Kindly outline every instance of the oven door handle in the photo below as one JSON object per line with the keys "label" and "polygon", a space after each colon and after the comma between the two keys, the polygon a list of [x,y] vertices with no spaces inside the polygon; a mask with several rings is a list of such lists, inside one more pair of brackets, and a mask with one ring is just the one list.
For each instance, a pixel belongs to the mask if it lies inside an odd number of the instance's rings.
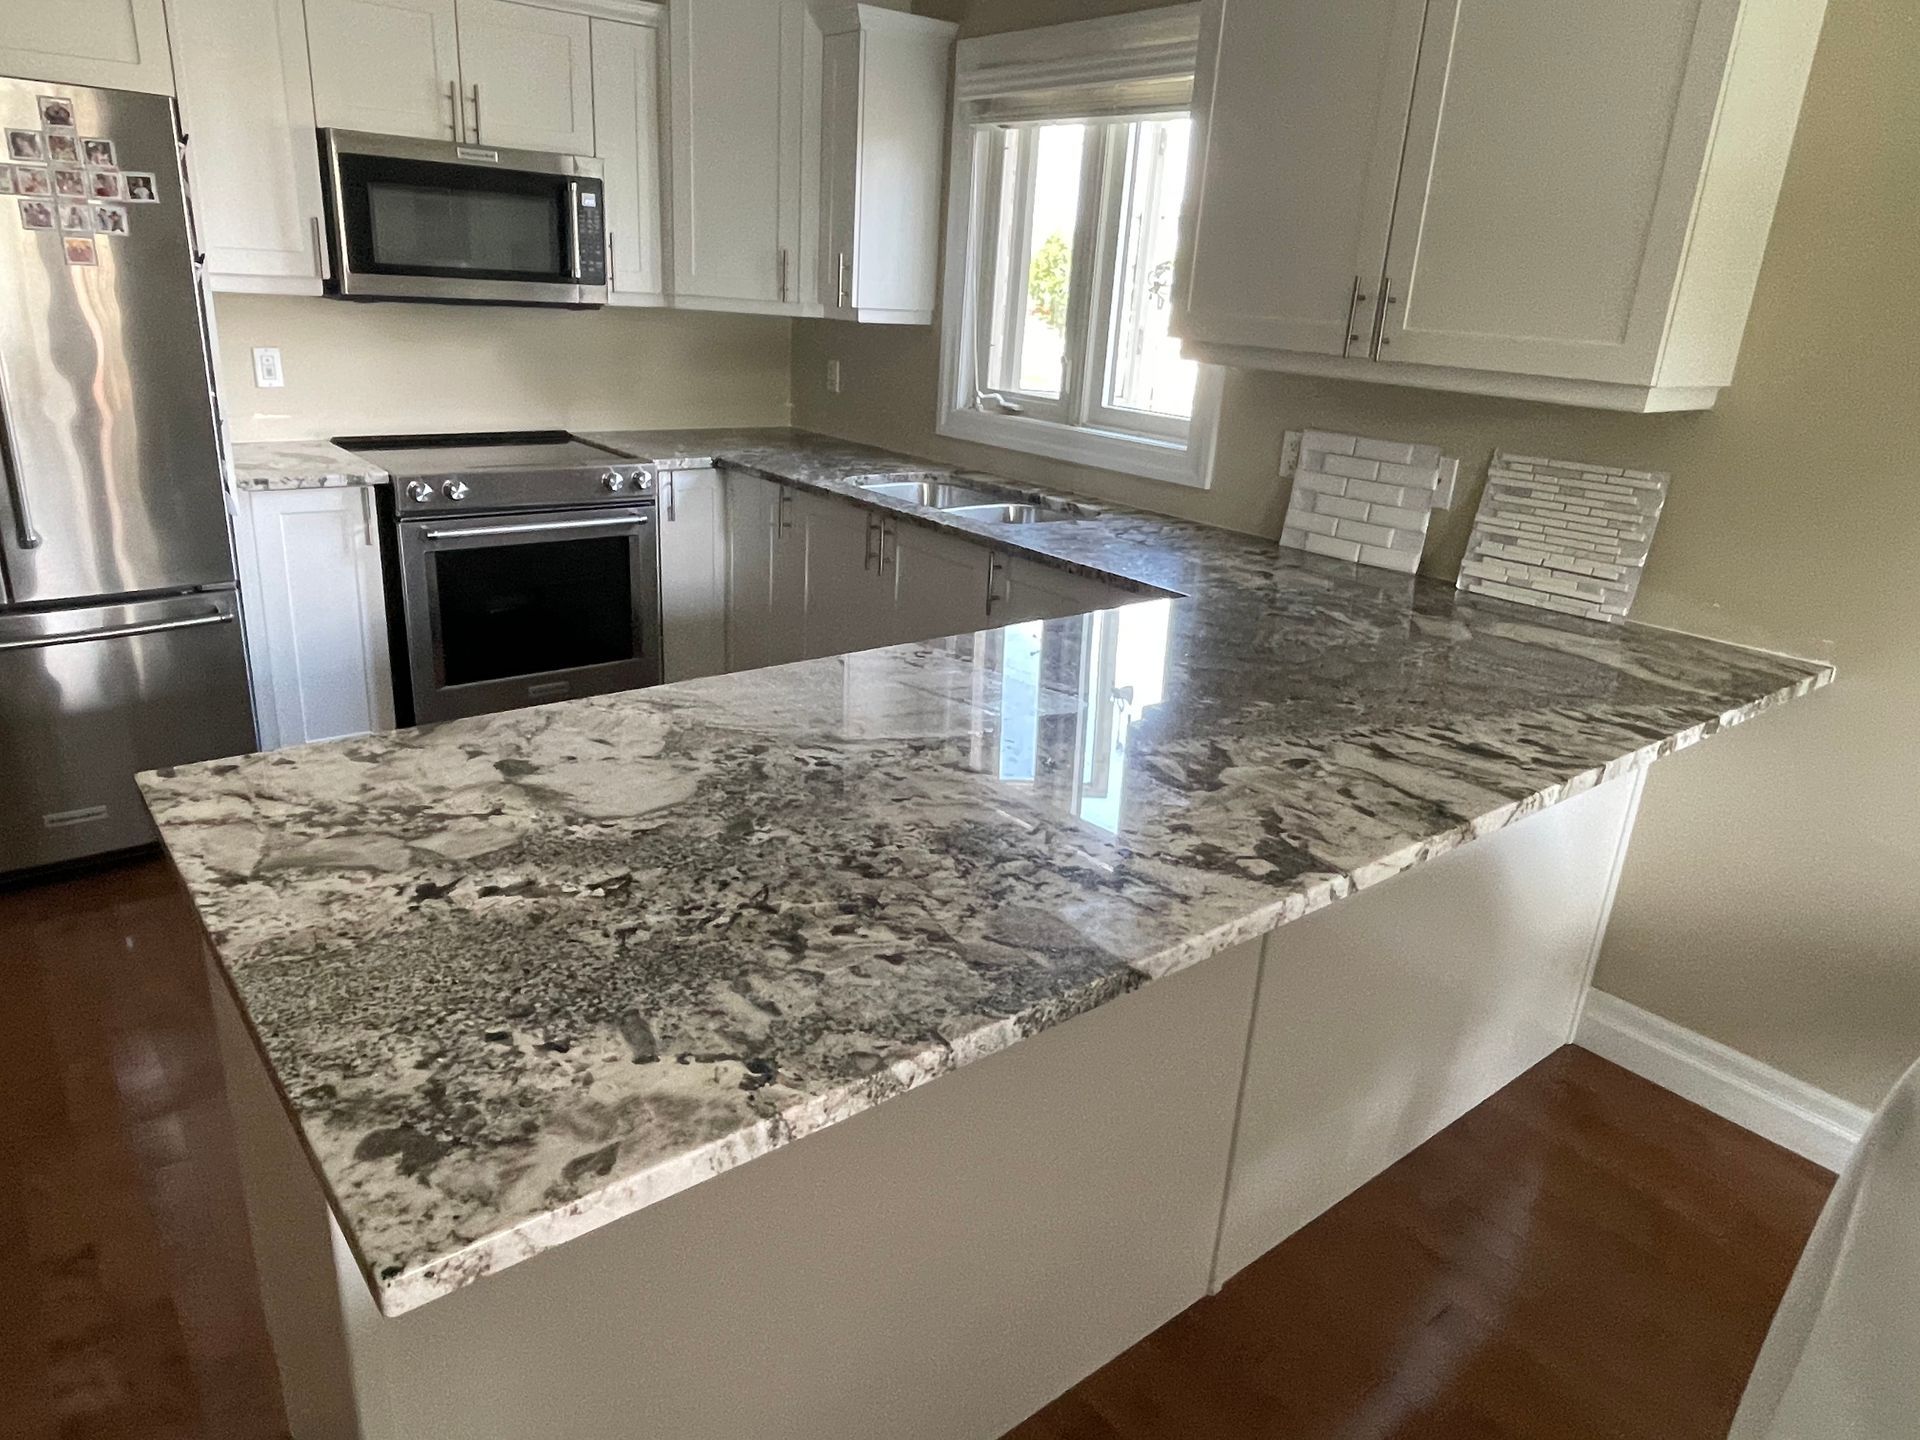
{"label": "oven door handle", "polygon": [[650,516],[628,515],[618,517],[546,522],[518,525],[509,524],[445,530],[431,529],[424,532],[424,539],[429,542],[455,539],[528,535],[593,529],[634,528],[650,524]]}

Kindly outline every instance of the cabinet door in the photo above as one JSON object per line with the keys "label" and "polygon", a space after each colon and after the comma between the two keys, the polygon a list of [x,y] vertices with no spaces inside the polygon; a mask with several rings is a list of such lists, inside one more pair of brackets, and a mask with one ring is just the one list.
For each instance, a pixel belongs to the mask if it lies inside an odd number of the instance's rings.
{"label": "cabinet door", "polygon": [[1369,351],[1427,0],[1223,0],[1203,26],[1194,110],[1196,171],[1186,215],[1173,330],[1183,337],[1222,345],[1364,357]]}
{"label": "cabinet door", "polygon": [[322,196],[304,14],[301,0],[168,0],[182,123],[190,139],[187,158],[211,285],[219,289],[318,294],[327,264],[321,232]]}
{"label": "cabinet door", "polygon": [[458,0],[458,43],[461,78],[465,87],[467,137],[478,144],[578,155],[594,154],[593,79],[590,20],[585,16],[504,0]]}
{"label": "cabinet door", "polygon": [[305,0],[317,125],[431,139],[462,138],[455,0]]}
{"label": "cabinet door", "polygon": [[849,318],[855,313],[857,218],[860,190],[862,85],[861,70],[863,35],[856,30],[827,35],[823,42],[823,88],[821,190],[822,243],[818,281],[821,302],[828,317]]}
{"label": "cabinet door", "polygon": [[1645,384],[1653,379],[1739,9],[1739,0],[1432,0],[1386,269],[1390,291],[1380,359],[1536,375]]}
{"label": "cabinet door", "polygon": [[658,511],[662,608],[664,678],[669,682],[723,673],[727,671],[728,555],[725,491],[720,473],[712,468],[664,472],[660,478]]}
{"label": "cabinet door", "polygon": [[725,475],[728,552],[726,628],[728,670],[738,672],[802,658],[806,578],[806,546],[796,518],[797,497],[787,488],[739,471]]}
{"label": "cabinet door", "polygon": [[0,4],[0,75],[65,84],[172,94],[174,86],[163,0],[7,0]]}
{"label": "cabinet door", "polygon": [[804,653],[810,657],[840,655],[891,643],[892,593],[880,561],[884,517],[881,513],[832,496],[805,493],[796,500],[806,537],[806,589]]}
{"label": "cabinet door", "polygon": [[676,302],[736,302],[735,307],[782,313],[797,306],[800,290],[798,253],[807,15],[803,0],[677,0],[670,25],[673,159],[674,291]]}
{"label": "cabinet door", "polygon": [[241,555],[242,600],[248,626],[256,701],[265,743],[284,746],[366,733],[394,725],[384,595],[372,492],[364,488],[250,492],[242,496]]}
{"label": "cabinet door", "polygon": [[1129,604],[1144,597],[1137,593],[1025,557],[995,555],[998,592],[992,608],[992,624],[1005,625],[1035,620],[1056,619]]}
{"label": "cabinet door", "polygon": [[661,32],[656,26],[592,20],[593,93],[596,151],[604,168],[610,304],[661,304],[665,285],[660,92]]}
{"label": "cabinet door", "polygon": [[905,521],[894,521],[890,527],[884,554],[894,591],[894,639],[898,642],[926,641],[976,631],[994,622],[988,619],[987,598],[990,552],[986,545]]}

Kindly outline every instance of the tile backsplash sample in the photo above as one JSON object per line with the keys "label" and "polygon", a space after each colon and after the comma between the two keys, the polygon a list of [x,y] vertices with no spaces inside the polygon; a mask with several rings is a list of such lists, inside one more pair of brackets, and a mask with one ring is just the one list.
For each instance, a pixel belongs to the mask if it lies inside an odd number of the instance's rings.
{"label": "tile backsplash sample", "polygon": [[1667,474],[1496,452],[1457,585],[1462,589],[1589,618],[1616,620],[1626,617],[1635,596],[1669,484]]}
{"label": "tile backsplash sample", "polygon": [[1437,446],[1411,444],[1309,430],[1302,437],[1300,461],[1281,537],[1284,546],[1411,574],[1417,569],[1433,510],[1450,505],[1459,462],[1442,456]]}

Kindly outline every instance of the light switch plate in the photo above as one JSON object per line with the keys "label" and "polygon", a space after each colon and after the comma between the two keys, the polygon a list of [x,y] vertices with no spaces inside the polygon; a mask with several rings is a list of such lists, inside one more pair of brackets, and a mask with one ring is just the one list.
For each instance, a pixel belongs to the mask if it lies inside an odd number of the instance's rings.
{"label": "light switch plate", "polygon": [[253,352],[253,363],[257,388],[281,388],[285,385],[281,352],[278,347],[254,347]]}

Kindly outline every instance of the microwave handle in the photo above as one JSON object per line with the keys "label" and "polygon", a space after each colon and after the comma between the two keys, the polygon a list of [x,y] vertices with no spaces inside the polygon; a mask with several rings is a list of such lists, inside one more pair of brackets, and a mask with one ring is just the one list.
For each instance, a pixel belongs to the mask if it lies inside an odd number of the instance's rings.
{"label": "microwave handle", "polygon": [[581,283],[583,278],[583,259],[581,250],[580,215],[582,188],[578,180],[568,181],[569,213],[569,247],[571,275],[576,284]]}

